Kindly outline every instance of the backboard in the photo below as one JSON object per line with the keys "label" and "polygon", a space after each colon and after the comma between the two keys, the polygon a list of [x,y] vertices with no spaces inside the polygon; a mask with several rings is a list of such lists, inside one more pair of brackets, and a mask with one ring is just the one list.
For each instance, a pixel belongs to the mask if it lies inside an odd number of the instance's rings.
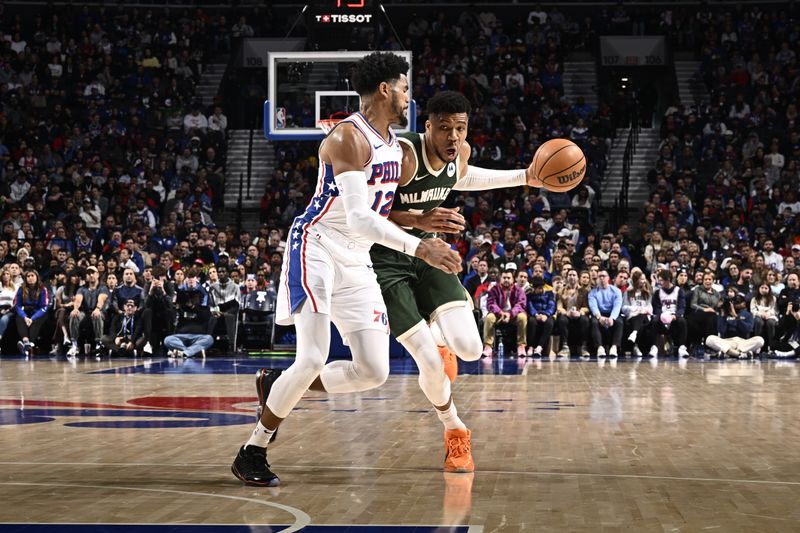
{"label": "backboard", "polygon": [[[268,98],[264,103],[264,135],[271,140],[320,140],[326,135],[317,125],[320,119],[329,118],[332,114],[343,112],[347,114],[358,111],[360,106],[360,98],[351,85],[349,77],[354,63],[372,51],[330,51],[326,52],[269,52],[268,57]],[[416,109],[412,94],[408,112],[409,126],[397,129],[397,133],[416,129]],[[407,51],[394,51],[404,57],[411,66],[412,54]],[[413,84],[410,70],[408,71],[409,87]]]}

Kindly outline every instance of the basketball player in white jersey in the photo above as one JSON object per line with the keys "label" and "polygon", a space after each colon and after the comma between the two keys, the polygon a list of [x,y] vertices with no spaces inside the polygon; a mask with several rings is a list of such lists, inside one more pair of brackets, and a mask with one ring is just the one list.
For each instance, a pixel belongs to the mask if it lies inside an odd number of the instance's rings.
{"label": "basketball player in white jersey", "polygon": [[[389,370],[389,331],[385,305],[370,261],[369,250],[374,242],[421,259],[450,274],[461,270],[460,256],[439,238],[420,239],[407,233],[387,220],[400,177],[402,150],[389,125],[406,123],[405,114],[409,102],[407,73],[410,65],[402,58],[390,53],[372,53],[356,63],[352,79],[353,87],[361,97],[361,111],[340,122],[322,142],[319,152],[320,166],[317,189],[305,212],[295,219],[290,230],[279,289],[276,319],[282,325],[294,323],[297,331],[297,353],[295,363],[263,389],[266,401],[261,417],[249,440],[240,450],[231,468],[235,476],[248,485],[277,486],[280,482],[267,463],[266,448],[282,422],[309,388],[335,393],[355,392],[377,387],[385,381]],[[335,361],[325,366],[329,349],[331,320],[352,350],[353,361]]]}

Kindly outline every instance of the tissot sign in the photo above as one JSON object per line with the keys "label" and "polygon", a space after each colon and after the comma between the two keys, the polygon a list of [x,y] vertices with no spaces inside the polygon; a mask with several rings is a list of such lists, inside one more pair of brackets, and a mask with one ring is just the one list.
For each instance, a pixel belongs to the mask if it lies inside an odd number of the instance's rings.
{"label": "tissot sign", "polygon": [[327,1],[317,2],[313,9],[312,20],[318,25],[370,25],[374,20],[374,16],[372,12],[372,8],[366,0],[325,0]]}

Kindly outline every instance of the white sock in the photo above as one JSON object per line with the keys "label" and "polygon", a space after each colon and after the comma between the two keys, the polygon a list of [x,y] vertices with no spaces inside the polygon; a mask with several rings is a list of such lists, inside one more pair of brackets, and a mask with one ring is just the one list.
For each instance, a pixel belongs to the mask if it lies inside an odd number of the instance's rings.
{"label": "white sock", "polygon": [[267,428],[259,421],[250,438],[247,442],[245,446],[255,446],[263,448],[266,448],[270,439],[276,430],[271,430]]}
{"label": "white sock", "polygon": [[451,401],[448,409],[443,411],[436,408],[436,412],[439,418],[443,423],[446,430],[452,430],[456,429],[463,430],[467,429],[465,425],[458,416],[455,404]]}

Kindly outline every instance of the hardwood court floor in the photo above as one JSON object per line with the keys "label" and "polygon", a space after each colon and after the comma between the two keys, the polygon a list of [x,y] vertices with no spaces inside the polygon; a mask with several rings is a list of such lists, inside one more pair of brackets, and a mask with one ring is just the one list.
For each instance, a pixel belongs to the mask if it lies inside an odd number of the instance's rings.
{"label": "hardwood court floor", "polygon": [[418,387],[411,362],[397,361],[387,383],[377,390],[349,396],[307,395],[281,429],[279,440],[270,448],[270,461],[284,484],[273,489],[245,488],[228,471],[232,458],[253,427],[255,399],[253,372],[259,365],[286,365],[280,360],[136,361],[70,363],[45,359],[32,361],[0,359],[0,531],[21,531],[20,524],[39,524],[24,531],[142,531],[129,525],[148,524],[147,531],[199,531],[198,524],[217,524],[206,531],[279,531],[282,527],[233,527],[237,525],[293,526],[283,530],[328,531],[343,530],[329,525],[360,524],[349,531],[412,531],[695,531],[709,529],[726,532],[800,531],[800,378],[797,364],[784,362],[639,362],[553,361],[463,366],[474,374],[460,375],[453,389],[460,414],[473,431],[474,476],[442,474],[442,428]]}

